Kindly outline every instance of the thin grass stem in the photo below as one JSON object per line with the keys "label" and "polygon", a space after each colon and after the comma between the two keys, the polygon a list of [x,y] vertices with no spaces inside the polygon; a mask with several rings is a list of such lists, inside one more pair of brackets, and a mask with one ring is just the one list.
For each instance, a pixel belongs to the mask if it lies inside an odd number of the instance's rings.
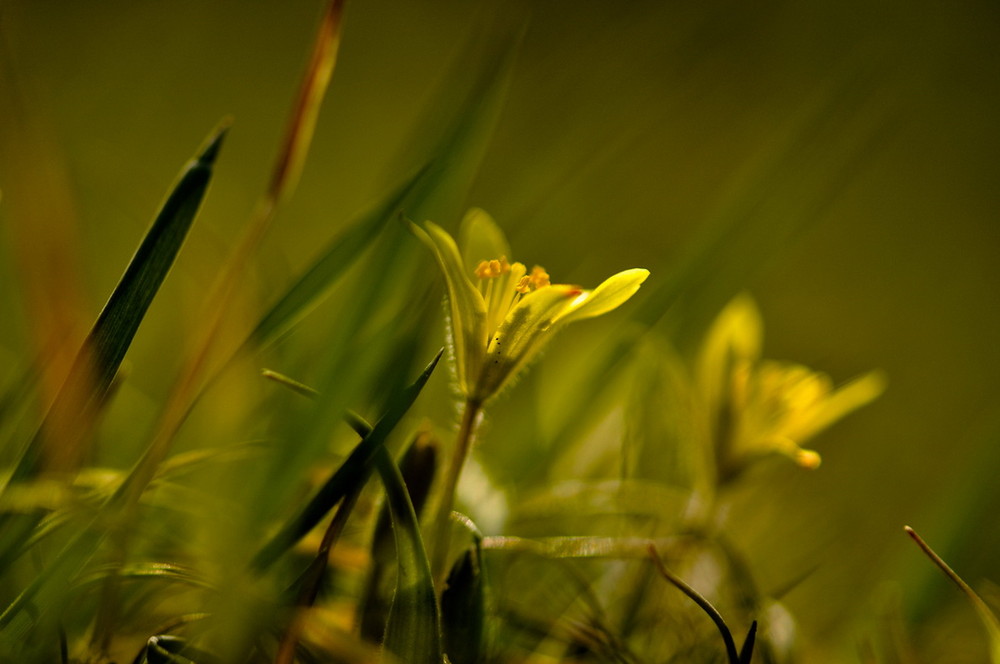
{"label": "thin grass stem", "polygon": [[433,549],[432,558],[432,573],[438,587],[446,577],[451,528],[450,519],[457,487],[464,465],[470,451],[476,428],[482,408],[482,403],[469,399],[465,404],[454,450],[442,482],[442,489],[437,512],[433,523],[432,540]]}

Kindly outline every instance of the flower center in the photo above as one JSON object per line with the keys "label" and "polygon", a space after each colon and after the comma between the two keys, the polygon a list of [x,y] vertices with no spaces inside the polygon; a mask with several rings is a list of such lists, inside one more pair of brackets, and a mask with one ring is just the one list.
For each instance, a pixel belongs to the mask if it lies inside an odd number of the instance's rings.
{"label": "flower center", "polygon": [[483,343],[487,345],[509,312],[523,296],[538,289],[551,285],[549,274],[541,266],[535,266],[529,275],[524,264],[519,262],[509,263],[504,255],[497,259],[481,260],[473,272],[478,279],[477,286],[484,299],[487,312],[487,336]]}

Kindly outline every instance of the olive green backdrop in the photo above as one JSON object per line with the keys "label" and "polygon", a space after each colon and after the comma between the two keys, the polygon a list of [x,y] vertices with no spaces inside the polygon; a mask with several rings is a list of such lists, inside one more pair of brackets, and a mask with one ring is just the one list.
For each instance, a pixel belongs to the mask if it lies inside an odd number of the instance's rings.
{"label": "olive green backdrop", "polygon": [[[454,57],[473,36],[525,30],[503,114],[468,203],[488,209],[508,231],[521,260],[543,262],[555,279],[592,284],[618,268],[648,266],[654,281],[684,262],[706,238],[723,239],[692,276],[690,292],[660,326],[686,349],[717,309],[739,289],[752,292],[765,315],[767,356],[801,362],[844,380],[875,367],[886,370],[890,388],[880,400],[845,419],[814,442],[825,463],[813,473],[777,461],[760,469],[734,513],[732,537],[744,548],[765,589],[813,572],[786,596],[818,661],[851,659],[866,627],[898,600],[918,633],[935,605],[955,602],[953,637],[979,632],[971,613],[902,534],[903,523],[915,526],[974,585],[986,577],[1000,583],[1000,386],[1000,228],[1000,130],[1000,6],[992,2],[504,2],[348,0],[343,49],[301,185],[265,246],[262,279],[287,279],[354,213],[415,162],[393,162],[424,107],[460,99],[462,90],[435,91]],[[322,2],[73,2],[8,0],[0,5],[5,67],[16,71],[26,111],[42,119],[68,169],[75,197],[85,302],[96,313],[175,171],[221,116],[236,118],[203,215],[129,357],[160,368],[135,377],[152,402],[165,391],[177,359],[166,352],[196,313],[183,308],[221,261],[262,188],[322,7]],[[10,239],[4,236],[0,346],[5,379],[27,346]],[[548,381],[570,357],[554,348],[543,370]]]}

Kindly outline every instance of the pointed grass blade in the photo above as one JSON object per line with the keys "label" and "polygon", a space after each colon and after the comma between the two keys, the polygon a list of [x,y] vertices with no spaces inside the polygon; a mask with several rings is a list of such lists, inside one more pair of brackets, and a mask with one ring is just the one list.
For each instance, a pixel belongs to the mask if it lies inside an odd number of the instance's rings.
{"label": "pointed grass blade", "polygon": [[313,497],[300,514],[282,528],[255,556],[254,565],[259,568],[267,568],[284,552],[319,523],[319,522],[339,500],[352,491],[357,484],[365,482],[371,471],[375,455],[418,396],[437,364],[443,352],[441,348],[430,363],[412,384],[394,396],[386,411],[373,428],[354,449],[345,461]]}
{"label": "pointed grass blade", "polygon": [[166,200],[100,315],[86,342],[93,351],[95,358],[95,386],[102,391],[109,386],[144,316],[173,263],[188,233],[211,179],[213,166],[228,128],[227,122],[210,137],[205,148],[186,167],[178,183]]}
{"label": "pointed grass blade", "polygon": [[739,653],[739,664],[751,664],[752,656],[756,639],[757,627],[757,621],[753,621]]}
{"label": "pointed grass blade", "polygon": [[62,388],[58,394],[41,427],[15,471],[12,479],[21,479],[33,473],[40,460],[40,445],[44,436],[74,432],[69,442],[80,442],[85,434],[77,424],[91,419],[102,404],[125,355],[148,309],[171,267],[189,231],[212,176],[212,170],[229,124],[223,124],[208,140],[206,146],[186,167],[143,239],[85,341]]}

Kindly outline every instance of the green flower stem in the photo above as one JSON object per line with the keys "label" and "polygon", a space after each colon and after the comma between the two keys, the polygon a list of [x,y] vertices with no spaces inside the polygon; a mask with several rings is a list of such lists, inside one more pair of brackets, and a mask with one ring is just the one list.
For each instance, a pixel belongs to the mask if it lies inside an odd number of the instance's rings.
{"label": "green flower stem", "polygon": [[438,508],[433,524],[432,539],[433,545],[432,572],[436,582],[439,586],[446,576],[451,529],[450,517],[454,504],[455,493],[461,473],[469,453],[482,406],[481,402],[469,399],[465,404],[454,450],[443,481]]}

